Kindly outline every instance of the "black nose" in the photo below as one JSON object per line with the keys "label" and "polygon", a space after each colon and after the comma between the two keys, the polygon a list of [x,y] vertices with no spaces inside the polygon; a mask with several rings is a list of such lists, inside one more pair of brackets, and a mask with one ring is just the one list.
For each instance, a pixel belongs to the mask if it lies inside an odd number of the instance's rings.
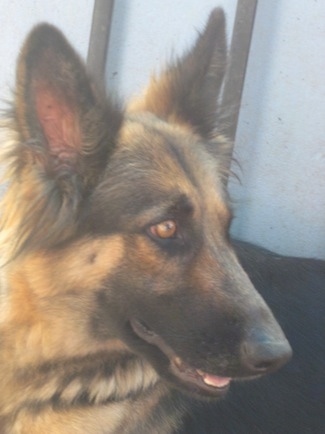
{"label": "black nose", "polygon": [[257,374],[262,374],[274,371],[289,361],[292,355],[292,350],[288,342],[285,338],[277,340],[270,339],[267,335],[259,334],[252,336],[241,345],[241,361],[243,365],[252,375]]}

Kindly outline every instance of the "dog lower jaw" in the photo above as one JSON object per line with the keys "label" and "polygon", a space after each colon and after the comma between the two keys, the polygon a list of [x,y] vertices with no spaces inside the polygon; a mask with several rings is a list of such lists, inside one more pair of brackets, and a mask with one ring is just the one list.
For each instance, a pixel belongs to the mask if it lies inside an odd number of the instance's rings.
{"label": "dog lower jaw", "polygon": [[163,338],[148,328],[140,321],[136,319],[132,319],[130,322],[132,329],[137,336],[146,342],[157,347],[168,359],[170,362],[170,372],[184,385],[185,389],[194,388],[193,392],[198,395],[203,397],[205,394],[209,397],[221,397],[228,391],[232,378],[218,376],[204,372],[200,369],[196,369],[185,362],[178,356],[175,353],[163,339]]}

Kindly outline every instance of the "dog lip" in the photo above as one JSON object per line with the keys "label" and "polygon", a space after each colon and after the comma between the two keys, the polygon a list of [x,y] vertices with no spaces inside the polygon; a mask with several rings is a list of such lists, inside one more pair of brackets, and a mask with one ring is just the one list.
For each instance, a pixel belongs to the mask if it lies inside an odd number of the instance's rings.
{"label": "dog lip", "polygon": [[171,348],[167,345],[163,339],[149,328],[142,322],[136,319],[131,319],[130,322],[132,328],[136,335],[148,343],[157,346],[170,360],[175,358],[175,354]]}
{"label": "dog lip", "polygon": [[132,319],[130,322],[132,328],[136,335],[148,343],[156,346],[167,356],[170,361],[170,370],[175,376],[187,384],[190,383],[209,392],[216,392],[219,394],[224,393],[228,390],[232,378],[228,377],[223,377],[204,372],[203,370],[192,367],[175,354],[175,353],[161,337],[140,321],[136,319]]}
{"label": "dog lip", "polygon": [[171,366],[174,374],[181,377],[184,381],[189,380],[193,381],[197,385],[202,388],[208,387],[209,391],[213,389],[219,393],[222,392],[226,392],[228,389],[232,380],[232,377],[223,377],[214,375],[207,373],[200,369],[196,369],[192,367],[185,362],[177,356],[171,360],[172,364]]}

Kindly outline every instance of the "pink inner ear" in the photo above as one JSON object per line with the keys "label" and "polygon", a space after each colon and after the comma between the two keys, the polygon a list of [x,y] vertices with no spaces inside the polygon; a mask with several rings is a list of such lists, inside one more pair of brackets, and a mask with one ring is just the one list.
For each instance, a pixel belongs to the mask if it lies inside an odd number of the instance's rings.
{"label": "pink inner ear", "polygon": [[71,167],[75,166],[78,154],[81,149],[81,137],[80,126],[78,120],[79,113],[73,108],[72,104],[68,104],[64,96],[60,95],[61,92],[56,91],[50,87],[46,86],[37,86],[36,93],[36,110],[38,119],[42,127],[52,159],[53,167],[56,170],[67,166]]}

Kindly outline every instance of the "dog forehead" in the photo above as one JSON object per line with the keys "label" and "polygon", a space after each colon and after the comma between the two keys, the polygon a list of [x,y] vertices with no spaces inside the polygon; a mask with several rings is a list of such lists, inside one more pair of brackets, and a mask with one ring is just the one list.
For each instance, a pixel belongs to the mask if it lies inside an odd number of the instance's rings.
{"label": "dog forehead", "polygon": [[182,128],[177,128],[150,115],[131,117],[125,121],[119,134],[116,148],[110,158],[104,175],[92,195],[85,212],[98,228],[102,224],[104,232],[119,221],[119,225],[128,224],[138,219],[148,221],[155,220],[174,213],[178,215],[187,215],[191,213],[197,219],[201,219],[205,215],[228,215],[227,200],[218,167],[218,159],[207,150],[204,142],[200,137]]}
{"label": "dog forehead", "polygon": [[136,170],[140,170],[143,177],[147,172],[150,176],[153,170],[157,176],[169,177],[170,180],[177,179],[178,181],[187,179],[189,183],[197,187],[201,184],[211,183],[217,187],[221,184],[220,179],[220,172],[218,168],[219,163],[217,158],[208,151],[203,139],[185,126],[172,124],[161,120],[148,112],[135,115],[131,115],[127,117],[120,132],[118,142],[118,156],[123,155],[124,162],[129,163]]}
{"label": "dog forehead", "polygon": [[186,128],[167,123],[148,113],[127,116],[120,131],[115,151],[111,157],[104,178],[95,193],[96,203],[101,202],[100,208],[105,208],[105,202],[111,205],[107,208],[112,209],[112,199],[123,207],[127,206],[125,213],[131,212],[135,215],[147,209],[163,206],[167,207],[181,199],[187,198],[187,203],[191,203],[193,210],[207,210],[228,215],[227,199],[217,156],[211,153],[203,139]]}

